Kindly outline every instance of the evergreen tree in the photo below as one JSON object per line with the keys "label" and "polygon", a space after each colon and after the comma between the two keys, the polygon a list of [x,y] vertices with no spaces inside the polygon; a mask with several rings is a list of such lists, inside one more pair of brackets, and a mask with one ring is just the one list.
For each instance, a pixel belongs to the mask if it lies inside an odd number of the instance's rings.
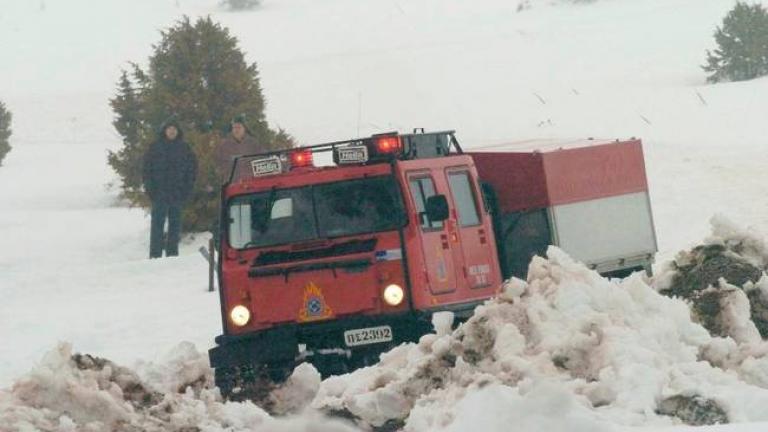
{"label": "evergreen tree", "polygon": [[[141,89],[147,84],[145,75],[136,65],[132,65],[133,69],[131,76],[124,70],[118,84],[118,91],[116,97],[109,102],[116,115],[113,125],[123,139],[123,147],[116,152],[109,151],[108,156],[108,164],[120,175],[122,195],[133,204],[137,204],[145,207],[149,205],[148,199],[142,191],[142,158],[149,144],[153,139],[152,128],[143,116],[143,99]],[[134,82],[139,83],[139,87],[134,86]]]}
{"label": "evergreen tree", "polygon": [[722,27],[718,27],[715,33],[717,47],[713,52],[707,51],[707,64],[702,68],[710,74],[707,81],[711,82],[748,80],[768,74],[768,11],[760,4],[751,5],[743,2],[739,2],[726,16],[723,21]]}
{"label": "evergreen tree", "polygon": [[247,64],[235,38],[226,29],[209,18],[202,18],[193,23],[186,17],[173,27],[161,33],[161,41],[155,46],[146,71],[134,64],[120,76],[115,97],[110,101],[115,117],[113,124],[123,139],[123,148],[109,153],[108,162],[120,177],[123,196],[135,205],[147,207],[149,202],[142,189],[141,164],[145,152],[150,144],[157,139],[161,125],[172,116],[180,122],[186,138],[199,160],[198,179],[192,198],[185,211],[183,230],[188,231],[208,229],[217,214],[217,196],[206,191],[207,186],[218,187],[213,152],[235,116],[245,116],[251,132],[265,151],[293,146],[293,139],[283,131],[270,129],[264,115],[265,103],[260,85],[256,64]]}
{"label": "evergreen tree", "polygon": [[0,167],[4,158],[11,149],[9,142],[9,140],[11,133],[11,125],[12,115],[6,108],[2,101],[0,101]]}

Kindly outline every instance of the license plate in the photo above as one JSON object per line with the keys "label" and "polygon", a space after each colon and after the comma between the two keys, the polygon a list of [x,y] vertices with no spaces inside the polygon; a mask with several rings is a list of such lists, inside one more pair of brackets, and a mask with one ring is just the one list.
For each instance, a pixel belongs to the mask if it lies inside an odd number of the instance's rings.
{"label": "license plate", "polygon": [[390,326],[378,326],[380,327],[375,327],[351,330],[344,332],[344,338],[346,345],[350,347],[378,343],[393,341],[393,334]]}

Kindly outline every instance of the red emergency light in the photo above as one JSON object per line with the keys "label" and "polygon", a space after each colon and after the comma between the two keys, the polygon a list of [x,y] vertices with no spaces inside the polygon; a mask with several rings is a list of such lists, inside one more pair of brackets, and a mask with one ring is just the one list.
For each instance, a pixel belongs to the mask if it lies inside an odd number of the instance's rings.
{"label": "red emergency light", "polygon": [[402,151],[403,145],[400,136],[382,136],[375,138],[374,143],[376,150],[378,154],[389,154],[398,153]]}
{"label": "red emergency light", "polygon": [[298,150],[290,153],[290,158],[291,168],[304,167],[309,167],[313,166],[313,154],[311,150]]}

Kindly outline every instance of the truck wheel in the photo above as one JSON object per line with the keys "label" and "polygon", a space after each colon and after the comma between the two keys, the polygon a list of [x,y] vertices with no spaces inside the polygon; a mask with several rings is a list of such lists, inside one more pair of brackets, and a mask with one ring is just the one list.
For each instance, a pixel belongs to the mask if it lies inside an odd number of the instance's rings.
{"label": "truck wheel", "polygon": [[272,382],[276,384],[280,384],[286,381],[292,374],[295,368],[295,367],[292,363],[289,365],[273,365],[267,368],[266,373],[269,378]]}
{"label": "truck wheel", "polygon": [[221,394],[224,399],[229,399],[233,389],[236,385],[236,372],[235,368],[219,367],[221,368],[215,368],[214,373],[214,383],[217,388],[219,388]]}
{"label": "truck wheel", "polygon": [[249,400],[260,406],[266,401],[272,391],[292,374],[295,365],[291,364],[285,364],[261,365],[251,364],[233,367],[216,368],[214,372],[214,381],[224,399],[234,401],[242,401]]}

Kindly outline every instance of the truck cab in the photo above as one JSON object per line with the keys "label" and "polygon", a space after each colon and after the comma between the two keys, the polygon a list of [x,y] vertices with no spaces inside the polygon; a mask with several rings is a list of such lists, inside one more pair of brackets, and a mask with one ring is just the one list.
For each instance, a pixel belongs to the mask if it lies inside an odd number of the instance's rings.
{"label": "truck cab", "polygon": [[473,158],[462,153],[452,131],[414,134],[386,134],[260,155],[238,157],[229,182],[223,187],[219,271],[223,333],[209,354],[219,388],[231,397],[248,387],[243,376],[282,378],[300,361],[310,361],[326,376],[376,361],[379,354],[404,341],[414,341],[431,330],[431,315],[438,311],[452,311],[459,319],[469,317],[476,305],[494,296],[501,287],[501,274],[489,208],[484,203]]}

